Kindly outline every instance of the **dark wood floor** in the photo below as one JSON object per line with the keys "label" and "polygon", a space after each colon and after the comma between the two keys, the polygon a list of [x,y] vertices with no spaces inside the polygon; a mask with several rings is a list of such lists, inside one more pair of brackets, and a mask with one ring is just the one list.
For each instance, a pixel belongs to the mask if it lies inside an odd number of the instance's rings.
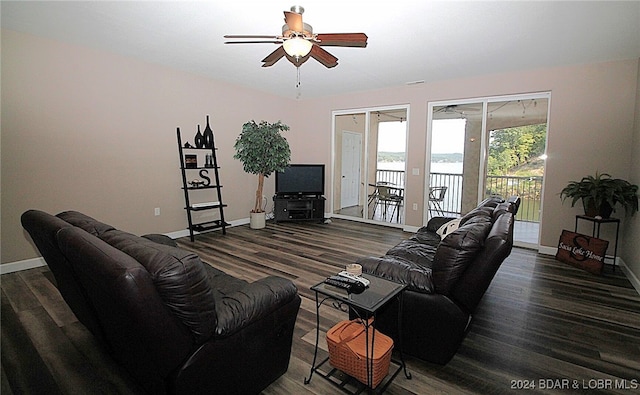
{"label": "dark wood floor", "polygon": [[[594,276],[529,250],[516,248],[501,267],[478,309],[469,332],[455,357],[445,367],[406,358],[413,380],[399,375],[387,390],[389,394],[478,393],[640,393],[640,297],[619,270],[614,274],[609,267],[603,276]],[[363,255],[381,255],[389,248],[410,235],[399,230],[335,219],[331,224],[268,224],[267,229],[255,231],[244,226],[228,229],[226,237],[216,232],[198,236],[195,244],[180,238],[180,246],[197,251],[203,260],[231,274],[251,281],[272,274],[288,277],[295,282],[303,299],[295,329],[291,361],[288,372],[265,390],[264,394],[336,394],[336,389],[316,375],[306,387],[302,381],[309,373],[315,335],[315,307],[309,287]],[[139,389],[94,342],[91,336],[65,305],[52,282],[52,276],[46,267],[2,275],[1,394],[138,394]],[[326,330],[346,315],[329,307],[322,307],[321,329]],[[517,389],[532,385],[536,388],[525,391]]]}

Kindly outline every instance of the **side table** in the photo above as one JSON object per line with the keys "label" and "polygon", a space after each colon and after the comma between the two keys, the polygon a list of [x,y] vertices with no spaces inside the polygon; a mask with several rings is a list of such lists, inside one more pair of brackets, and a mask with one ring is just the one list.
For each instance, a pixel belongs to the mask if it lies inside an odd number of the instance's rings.
{"label": "side table", "polygon": [[[316,306],[316,337],[313,361],[311,365],[309,377],[304,379],[304,385],[309,384],[314,372],[346,392],[348,391],[344,384],[333,380],[331,375],[336,371],[335,367],[328,373],[324,373],[319,370],[329,359],[328,357],[316,365],[320,332],[320,308],[325,301],[332,300],[334,307],[344,311],[352,310],[361,318],[367,334],[370,325],[375,326],[375,319],[378,310],[394,298],[399,298],[399,318],[402,311],[402,292],[407,285],[398,283],[367,274],[361,275],[370,281],[370,285],[360,294],[348,294],[346,290],[329,285],[322,282],[310,287],[315,292]],[[393,363],[398,365],[397,369],[385,383],[383,379],[376,391],[381,394],[403,369],[406,378],[411,380],[411,375],[407,370],[402,353],[402,346],[397,344],[401,361],[392,360]],[[366,364],[367,372],[367,388],[372,392],[373,372],[373,359],[368,357],[370,353],[373,357],[373,351],[375,339],[375,330],[371,342],[371,350],[368,350],[368,340],[365,341],[367,358]],[[367,317],[360,317],[361,313],[368,315]],[[369,325],[369,317],[374,318]],[[399,327],[401,321],[397,319]],[[400,327],[397,333],[401,333]]]}
{"label": "side table", "polygon": [[[617,252],[618,240],[619,233],[620,219],[614,218],[597,218],[584,215],[576,215],[574,232],[578,233],[578,224],[579,220],[583,220],[587,221],[592,222],[592,237],[600,238],[600,229],[602,224],[614,223],[616,226],[616,232],[613,259],[612,265],[613,267],[613,271],[615,272]],[[603,260],[607,259],[606,253]]]}

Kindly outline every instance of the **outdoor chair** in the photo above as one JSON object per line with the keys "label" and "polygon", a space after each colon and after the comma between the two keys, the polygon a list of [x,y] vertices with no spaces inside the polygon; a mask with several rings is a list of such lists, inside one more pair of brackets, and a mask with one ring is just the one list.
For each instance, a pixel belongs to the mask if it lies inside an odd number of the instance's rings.
{"label": "outdoor chair", "polygon": [[430,217],[433,217],[433,211],[437,215],[444,216],[443,206],[445,195],[447,191],[448,187],[446,186],[439,186],[435,187],[430,187],[429,198],[429,211]]}
{"label": "outdoor chair", "polygon": [[[387,220],[386,219],[389,207],[392,206],[393,208],[390,218],[393,219],[394,213],[396,216],[396,220],[399,224],[400,220],[400,213],[403,202],[403,196],[399,193],[401,189],[395,187],[382,185],[377,185],[377,193],[378,193],[376,206],[381,204],[383,209],[382,213],[383,219]],[[374,215],[375,213],[375,207],[374,209]]]}

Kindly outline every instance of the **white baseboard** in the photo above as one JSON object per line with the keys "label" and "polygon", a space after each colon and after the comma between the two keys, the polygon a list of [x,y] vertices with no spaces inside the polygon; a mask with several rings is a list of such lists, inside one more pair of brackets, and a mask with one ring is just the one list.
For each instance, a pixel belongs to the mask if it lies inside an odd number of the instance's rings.
{"label": "white baseboard", "polygon": [[[11,262],[0,265],[0,275],[34,268],[43,266],[47,266],[45,260],[41,256],[36,258],[28,259],[20,261]],[[173,239],[189,236],[189,231],[187,229],[163,234]],[[231,221],[229,227],[237,226],[247,224],[250,222],[249,218],[246,218],[233,221]]]}
{"label": "white baseboard", "polygon": [[555,256],[557,252],[557,247],[552,247],[544,246],[540,245],[538,248],[538,251],[540,254],[549,255]]}
{"label": "white baseboard", "polygon": [[42,257],[39,257],[20,261],[12,262],[0,265],[0,275],[34,268],[43,266],[47,266],[45,261]]}
{"label": "white baseboard", "polygon": [[[40,257],[8,263],[0,265],[0,275],[34,268],[43,266],[47,266],[45,260],[41,257]],[[621,258],[617,257],[615,264],[620,268],[638,293],[640,294],[640,279],[632,272]],[[556,256],[557,251],[557,247],[539,246],[537,251],[541,254]],[[165,235],[173,239],[189,236],[189,231],[187,229],[173,232],[165,233]],[[244,225],[250,222],[249,217],[237,220],[231,221],[229,227]],[[418,227],[404,226],[403,230],[409,232],[417,232]]]}
{"label": "white baseboard", "polygon": [[617,260],[618,265],[627,278],[638,293],[639,295],[640,293],[640,279],[636,276],[634,272],[629,269],[629,268],[622,258],[618,257]]}
{"label": "white baseboard", "polygon": [[407,232],[416,233],[421,227],[412,226],[406,225],[403,226],[403,231]]}
{"label": "white baseboard", "polygon": [[[173,239],[181,238],[183,237],[187,237],[191,234],[190,233],[188,229],[183,229],[185,230],[176,231],[163,234]],[[245,218],[237,220],[236,220],[229,222],[229,226],[226,227],[231,227],[248,224],[250,222],[250,218]],[[200,234],[200,232],[194,232],[194,234]]]}

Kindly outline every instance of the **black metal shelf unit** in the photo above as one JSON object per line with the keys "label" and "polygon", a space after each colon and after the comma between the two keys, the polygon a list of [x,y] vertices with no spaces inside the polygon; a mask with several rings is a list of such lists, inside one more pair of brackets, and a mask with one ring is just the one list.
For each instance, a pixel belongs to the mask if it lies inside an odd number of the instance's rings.
{"label": "black metal shelf unit", "polygon": [[[223,203],[219,174],[219,167],[217,163],[215,142],[212,138],[211,147],[205,148],[192,147],[188,142],[185,147],[182,141],[180,128],[177,128],[177,138],[180,160],[180,164],[185,202],[185,208],[187,215],[189,235],[192,242],[195,240],[194,236],[194,232],[204,232],[216,229],[222,229],[222,233],[226,235],[226,227],[230,225],[224,221],[224,208],[228,206]],[[196,222],[193,212],[201,212],[206,210],[218,210],[218,219],[210,220],[202,222]],[[192,184],[186,177],[191,173],[196,174],[207,180],[210,184]],[[206,166],[197,166],[197,161],[210,154],[209,160],[205,161]],[[196,160],[196,164],[187,164],[185,155],[189,155]],[[218,200],[213,201],[209,200],[201,201],[207,198],[211,199],[212,192],[214,193],[213,198]],[[213,178],[208,174],[211,169],[213,172]]]}

